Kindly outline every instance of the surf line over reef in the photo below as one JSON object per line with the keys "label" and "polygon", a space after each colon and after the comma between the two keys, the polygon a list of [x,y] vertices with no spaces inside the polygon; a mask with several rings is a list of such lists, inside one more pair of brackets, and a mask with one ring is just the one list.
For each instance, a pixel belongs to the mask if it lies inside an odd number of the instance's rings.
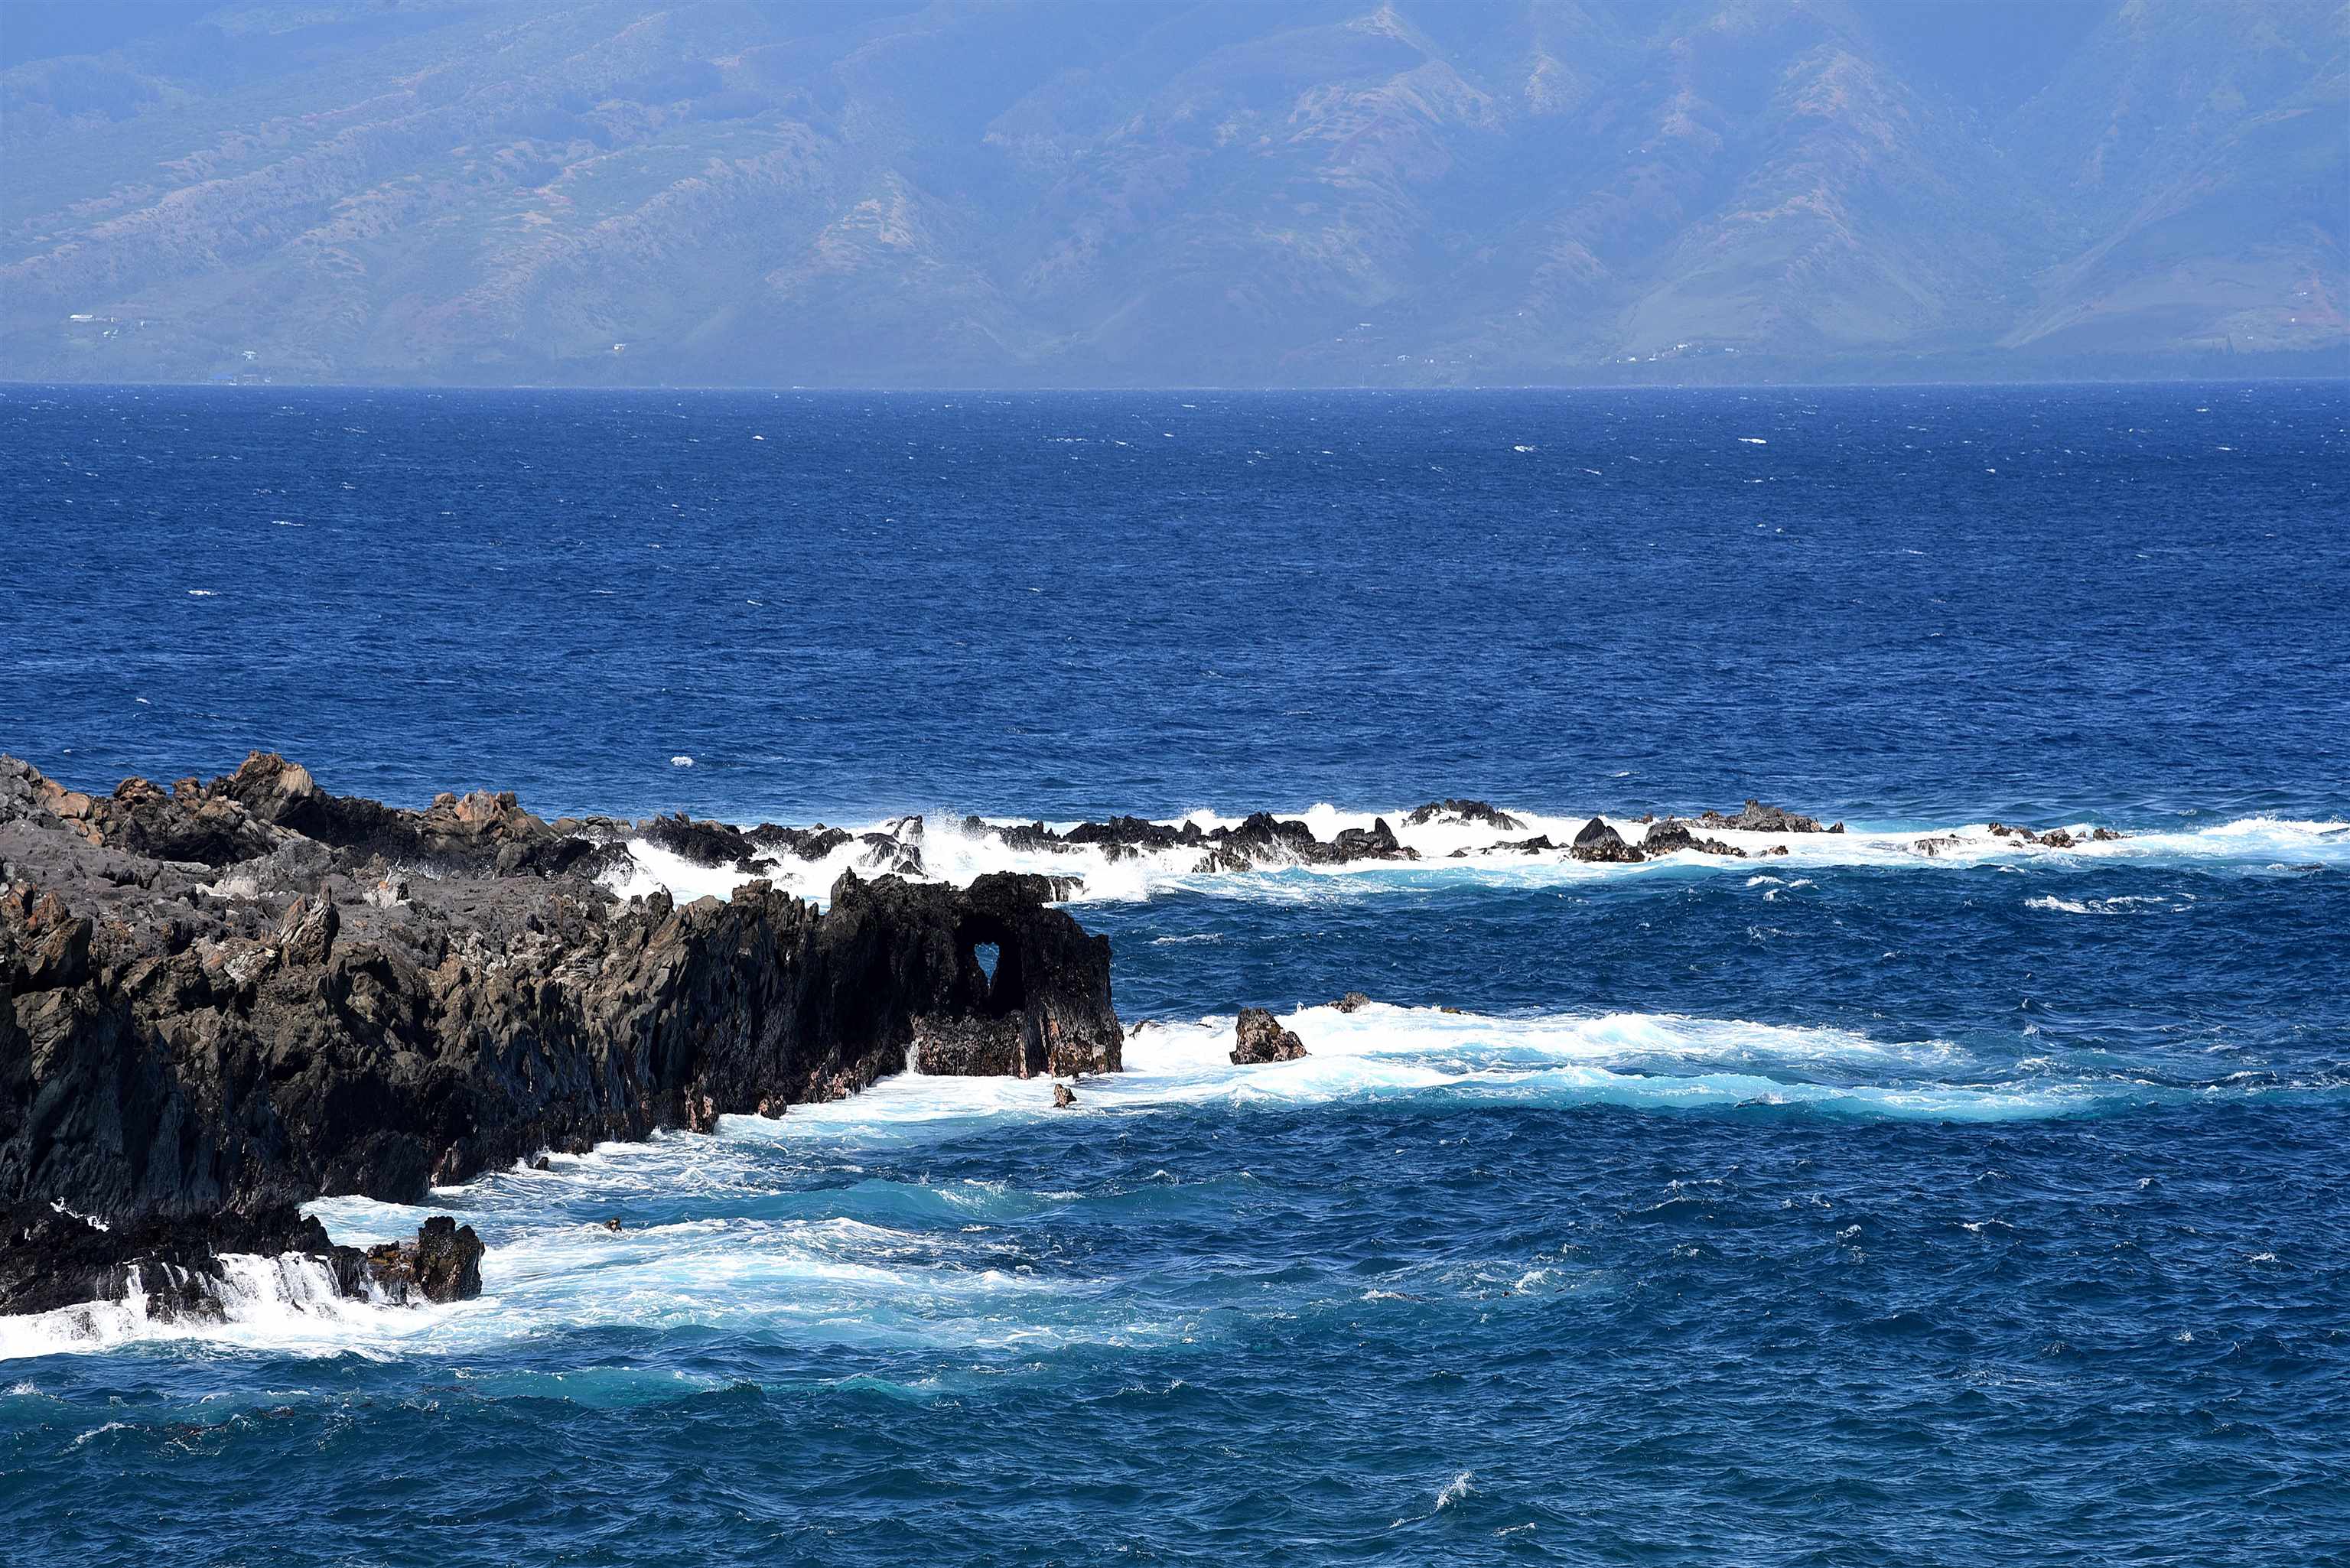
{"label": "surf line over reef", "polygon": [[509,794],[442,794],[421,811],[327,794],[303,767],[255,752],[232,775],[162,787],[136,777],[99,797],[68,790],[16,759],[0,760],[0,1314],[127,1302],[147,1316],[219,1316],[250,1282],[256,1253],[300,1274],[307,1289],[384,1303],[456,1300],[480,1293],[481,1240],[447,1215],[428,1220],[414,1241],[361,1251],[334,1244],[303,1203],[352,1194],[410,1205],[500,1164],[848,1095],[889,1073],[1073,1076],[1119,1070],[1123,1036],[1111,1002],[1109,943],[1056,908],[1066,879],[999,871],[958,887],[842,871],[823,910],[760,879],[680,906],[663,890],[624,899],[603,881],[651,825],[535,817]]}

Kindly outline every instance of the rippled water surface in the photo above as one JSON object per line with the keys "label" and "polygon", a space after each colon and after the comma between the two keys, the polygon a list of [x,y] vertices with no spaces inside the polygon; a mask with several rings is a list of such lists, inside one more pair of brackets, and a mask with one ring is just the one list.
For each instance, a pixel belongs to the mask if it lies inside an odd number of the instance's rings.
{"label": "rippled water surface", "polygon": [[[1,566],[0,745],[78,784],[225,771],[253,744],[286,749],[335,788],[416,803],[440,788],[516,787],[533,807],[862,823],[923,810],[941,875],[1028,864],[952,821],[1295,811],[1329,832],[1438,795],[1485,795],[1547,831],[1763,796],[1847,823],[1766,860],[1587,867],[1548,857],[1453,859],[1439,827],[1418,865],[1201,877],[1179,861],[1087,862],[1073,914],[1112,938],[1129,1070],[1056,1114],[1043,1084],[893,1078],[858,1099],[490,1176],[440,1198],[491,1241],[479,1303],[403,1313],[269,1294],[211,1329],[0,1321],[0,1496],[14,1563],[2329,1563],[2350,1537],[2350,481],[2340,387],[2207,387],[1246,397],[0,391],[0,506],[16,528]],[[1994,819],[2129,835],[2070,850],[1987,841],[1929,858],[1913,843]],[[1227,1063],[1233,1012],[1279,1010],[1312,1054],[1270,1068]],[[347,1241],[412,1230],[420,1212],[343,1199],[318,1210]],[[642,877],[701,892],[709,875],[646,857]]]}

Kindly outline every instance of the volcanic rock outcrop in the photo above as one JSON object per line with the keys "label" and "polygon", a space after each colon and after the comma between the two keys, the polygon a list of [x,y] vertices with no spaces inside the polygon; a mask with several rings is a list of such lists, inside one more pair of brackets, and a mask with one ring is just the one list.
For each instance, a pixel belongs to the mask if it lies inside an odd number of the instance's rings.
{"label": "volcanic rock outcrop", "polygon": [[1132,857],[1144,850],[1201,850],[1195,867],[1200,872],[1244,871],[1271,864],[1338,865],[1365,860],[1417,860],[1419,852],[1402,845],[1385,818],[1376,819],[1370,827],[1341,829],[1328,841],[1318,839],[1307,823],[1257,811],[1235,826],[1203,829],[1195,822],[1170,825],[1119,815],[1102,822],[1083,822],[1061,833],[1040,822],[1005,826],[990,825],[976,817],[965,818],[962,826],[967,834],[993,836],[1009,848],[1023,852],[1060,852],[1096,846],[1111,861]]}
{"label": "volcanic rock outcrop", "polygon": [[1816,818],[1749,799],[1741,812],[1731,816],[1711,810],[1702,813],[1696,820],[1700,826],[1743,831],[1793,833],[1845,832],[1841,821],[1825,827]]}
{"label": "volcanic rock outcrop", "polygon": [[1570,854],[1577,860],[1602,863],[1636,863],[1647,858],[1641,850],[1628,846],[1619,834],[1600,817],[1593,816],[1577,834],[1570,847]]}
{"label": "volcanic rock outcrop", "polygon": [[1505,831],[1523,829],[1525,825],[1521,819],[1482,800],[1448,799],[1425,804],[1411,810],[1405,816],[1406,825],[1415,826],[1433,823],[1460,825],[1477,824]]}
{"label": "volcanic rock outcrop", "polygon": [[1229,1057],[1233,1064],[1257,1064],[1303,1058],[1307,1054],[1304,1044],[1294,1032],[1284,1029],[1269,1011],[1259,1008],[1243,1008],[1236,1022],[1236,1044]]}
{"label": "volcanic rock outcrop", "polygon": [[[625,859],[626,847],[575,823],[547,825],[504,794],[442,795],[421,812],[327,794],[300,766],[257,753],[231,776],[162,788],[134,778],[102,798],[67,790],[22,763],[0,758],[0,1312],[122,1294],[142,1259],[215,1280],[226,1252],[307,1253],[325,1261],[345,1290],[432,1298],[478,1288],[479,1240],[436,1219],[408,1251],[374,1258],[335,1248],[297,1207],[317,1195],[357,1194],[404,1203],[515,1159],[853,1091],[917,1058],[923,1071],[1070,1075],[1118,1070],[1123,1039],[1110,1002],[1108,943],[1054,908],[1054,880],[997,873],[962,888],[841,874],[823,911],[760,880],[679,908],[662,892],[624,901],[591,877]],[[675,852],[741,864],[754,839],[673,818],[663,835]],[[139,1269],[151,1300],[157,1270]]]}
{"label": "volcanic rock outcrop", "polygon": [[1716,838],[1699,837],[1682,819],[1669,817],[1648,826],[1639,846],[1643,853],[1651,857],[1679,851],[1688,851],[1732,857],[1745,857],[1745,852]]}

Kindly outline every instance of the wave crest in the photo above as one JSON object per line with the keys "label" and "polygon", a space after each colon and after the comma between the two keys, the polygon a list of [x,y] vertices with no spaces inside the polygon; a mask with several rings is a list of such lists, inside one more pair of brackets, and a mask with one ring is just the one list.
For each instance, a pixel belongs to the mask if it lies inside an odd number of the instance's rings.
{"label": "wave crest", "polygon": [[[1767,886],[1753,869],[1758,857],[1791,879],[1806,869],[1858,867],[1932,872],[1987,867],[2234,866],[2251,868],[2350,867],[2350,822],[2252,816],[2200,827],[2135,832],[2096,842],[2087,823],[2054,830],[2074,842],[2054,844],[1991,832],[1991,825],[1852,828],[1841,833],[1706,829],[1706,836],[1745,853],[1745,860],[1684,848],[1633,863],[1576,860],[1567,847],[1590,818],[1515,811],[1502,815],[1511,826],[1445,816],[1412,823],[1408,813],[1348,811],[1323,803],[1284,819],[1303,823],[1320,845],[1383,822],[1416,859],[1361,858],[1333,865],[1278,859],[1243,869],[1220,866],[1201,847],[1138,847],[1100,844],[1039,846],[1010,820],[901,816],[856,828],[820,856],[804,860],[785,847],[769,848],[748,868],[703,867],[641,838],[629,842],[629,862],[606,880],[623,898],[664,890],[681,902],[709,895],[723,898],[755,876],[820,905],[846,870],[870,877],[889,871],[962,886],[989,872],[1017,872],[1069,879],[1066,902],[1134,902],[1179,892],[1295,903],[1331,893],[1367,894],[1451,885],[1514,888],[1608,883],[1627,879],[1734,875],[1748,886]],[[1243,819],[1203,810],[1158,823],[1164,827],[1235,828]],[[1639,846],[1648,826],[1636,818],[1602,818],[1629,844]],[[1547,839],[1552,846],[1526,851],[1517,846]],[[1076,823],[1045,823],[1053,832],[1067,832]]]}

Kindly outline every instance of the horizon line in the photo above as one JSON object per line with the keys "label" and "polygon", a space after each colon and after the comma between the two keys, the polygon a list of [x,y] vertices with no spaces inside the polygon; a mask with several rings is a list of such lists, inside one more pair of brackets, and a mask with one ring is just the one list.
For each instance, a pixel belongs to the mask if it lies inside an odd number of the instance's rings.
{"label": "horizon line", "polygon": [[2294,374],[2141,377],[2059,376],[2022,379],[1927,378],[1884,380],[1503,382],[1412,386],[1353,383],[933,384],[617,383],[524,382],[160,380],[140,381],[47,380],[0,377],[0,397],[16,390],[68,391],[146,390],[466,393],[543,392],[592,394],[653,393],[888,396],[1197,393],[1257,395],[1340,393],[1398,395],[1535,392],[1878,390],[1936,388],[2111,387],[2212,385],[2350,385],[2350,365],[2337,370]]}

